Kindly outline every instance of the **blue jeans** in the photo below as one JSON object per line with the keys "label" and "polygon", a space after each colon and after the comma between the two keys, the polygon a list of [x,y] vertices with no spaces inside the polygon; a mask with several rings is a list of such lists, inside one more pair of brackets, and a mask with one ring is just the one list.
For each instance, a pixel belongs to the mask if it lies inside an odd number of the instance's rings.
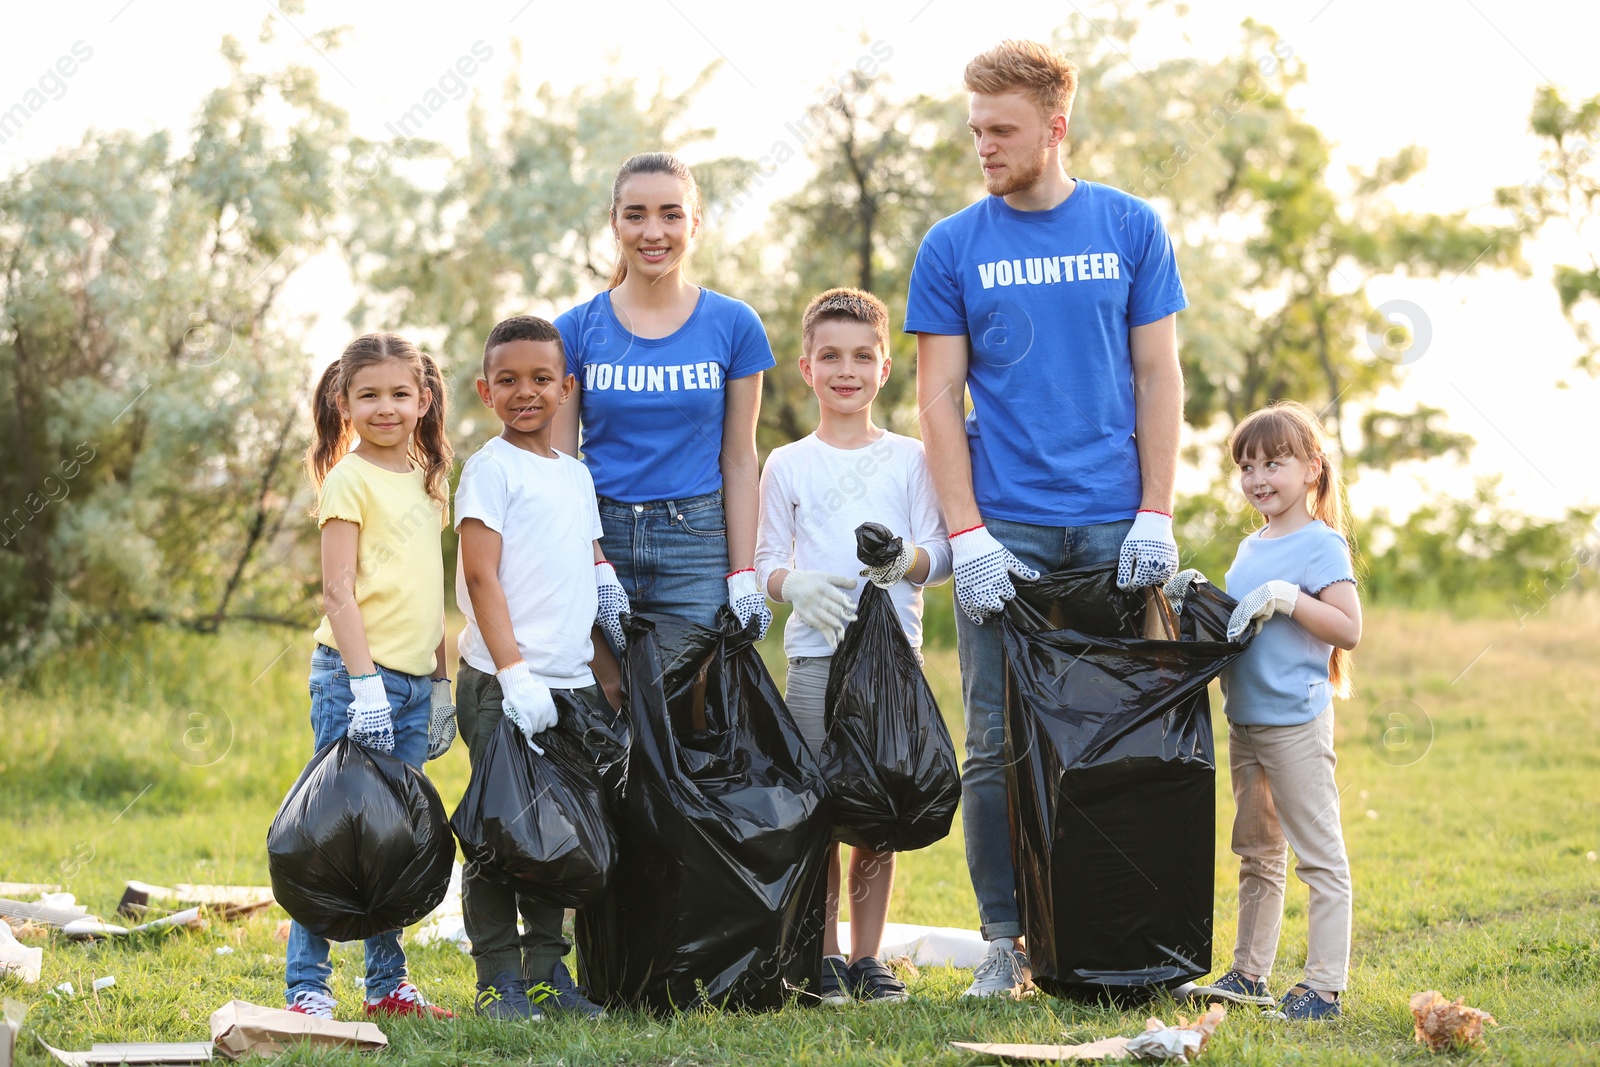
{"label": "blue jeans", "polygon": [[[345,736],[348,725],[347,710],[353,700],[348,673],[337,650],[319,643],[312,654],[309,686],[315,752]],[[431,680],[379,667],[392,711],[395,740],[394,756],[420,770],[426,756],[431,705]],[[331,995],[330,942],[291,921],[286,964],[286,1000],[291,1005],[299,992],[314,991]],[[378,1000],[392,992],[407,976],[405,956],[400,943],[401,931],[393,930],[365,939],[366,985],[368,999]]]}
{"label": "blue jeans", "polygon": [[684,499],[630,504],[599,496],[598,504],[603,530],[601,545],[606,557],[613,565],[634,611],[677,615],[708,627],[714,626],[717,610],[728,603],[726,576],[730,568],[722,494],[718,492]]}
{"label": "blue jeans", "polygon": [[[1015,875],[1012,861],[1005,771],[1004,654],[997,621],[992,618],[978,626],[956,607],[959,655],[965,710],[967,756],[962,769],[962,810],[967,862],[979,908],[982,934],[987,940],[1023,935],[1015,894]],[[991,518],[985,522],[988,532],[1026,564],[1042,573],[1116,561],[1132,520],[1077,527],[1047,527]]]}

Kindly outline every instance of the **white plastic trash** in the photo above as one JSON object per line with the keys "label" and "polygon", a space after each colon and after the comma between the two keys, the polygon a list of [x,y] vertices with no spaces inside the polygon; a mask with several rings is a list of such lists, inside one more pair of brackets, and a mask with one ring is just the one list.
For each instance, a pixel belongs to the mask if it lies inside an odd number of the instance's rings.
{"label": "white plastic trash", "polygon": [[42,963],[42,948],[22,946],[16,939],[8,923],[0,920],[0,975],[11,975],[20,977],[23,982],[31,984],[39,981]]}

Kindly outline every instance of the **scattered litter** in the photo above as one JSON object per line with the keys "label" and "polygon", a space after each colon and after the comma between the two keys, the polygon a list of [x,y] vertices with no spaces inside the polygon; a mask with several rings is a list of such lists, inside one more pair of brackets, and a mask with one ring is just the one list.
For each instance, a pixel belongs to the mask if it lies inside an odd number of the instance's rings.
{"label": "scattered litter", "polygon": [[1046,1045],[952,1042],[953,1046],[970,1052],[1021,1061],[1052,1061],[1120,1059],[1156,1060],[1187,1063],[1196,1059],[1205,1050],[1210,1038],[1226,1015],[1225,1007],[1214,1002],[1201,1017],[1191,1022],[1183,1016],[1178,1016],[1178,1025],[1171,1027],[1154,1018],[1147,1020],[1145,1032],[1131,1038],[1112,1037],[1075,1045]]}
{"label": "scattered litter", "polygon": [[443,900],[406,938],[408,943],[418,945],[439,942],[453,943],[463,952],[471,952],[471,943],[465,932],[462,892],[463,864],[457,860],[453,866],[447,891]]}
{"label": "scattered litter", "polygon": [[61,886],[55,884],[0,881],[0,896],[15,898],[31,897],[41,894],[60,892]]}
{"label": "scattered litter", "polygon": [[3,1011],[0,1011],[0,1067],[11,1067],[14,1062],[16,1037],[27,1010],[23,1004],[14,1000],[8,999],[3,1002]]}
{"label": "scattered litter", "polygon": [[113,976],[104,976],[93,981],[92,985],[95,992],[114,987],[117,979]]}
{"label": "scattered litter", "polygon": [[38,903],[29,903],[8,898],[0,898],[0,918],[4,918],[12,927],[19,927],[26,922],[59,928],[73,922],[93,917],[83,908],[75,905],[68,907],[56,907]]}
{"label": "scattered litter", "polygon": [[1452,1002],[1444,998],[1439,992],[1430,990],[1416,993],[1410,999],[1410,1006],[1414,1019],[1414,1040],[1425,1044],[1434,1052],[1452,1048],[1481,1047],[1483,1043],[1483,1028],[1485,1023],[1498,1025],[1492,1014],[1464,1005],[1462,997]]}
{"label": "scattered litter", "polygon": [[292,924],[292,920],[282,920],[276,928],[274,933],[275,939],[281,942],[287,942],[289,938]]}
{"label": "scattered litter", "polygon": [[64,981],[52,989],[51,992],[59,996],[71,996],[75,995],[75,989],[73,985],[70,981]]}
{"label": "scattered litter", "polygon": [[65,910],[85,910],[78,904],[74,895],[69,892],[45,892],[39,894],[36,903],[44,907]]}
{"label": "scattered litter", "polygon": [[[879,955],[880,959],[904,956],[918,966],[949,966],[959,968],[976,967],[983,959],[989,946],[978,931],[955,928],[945,928],[896,923],[887,923],[884,928]],[[840,921],[839,936],[843,944],[849,944],[849,921]]]}
{"label": "scattered litter", "polygon": [[375,1051],[387,1047],[388,1039],[377,1026],[369,1022],[350,1022],[322,1019],[282,1009],[264,1007],[234,999],[220,1008],[210,1016],[210,1028],[217,1051],[231,1059],[239,1059],[251,1054],[271,1056],[281,1053],[287,1045],[302,1043],[323,1047],[352,1047],[359,1051]]}
{"label": "scattered litter", "polygon": [[887,956],[883,962],[903,981],[920,979],[920,971],[910,956],[906,955]]}
{"label": "scattered litter", "polygon": [[35,983],[39,980],[42,963],[42,947],[25,947],[18,942],[8,924],[0,922],[0,976],[17,976],[25,983]]}
{"label": "scattered litter", "polygon": [[193,929],[203,929],[206,923],[198,906],[158,918],[130,928],[104,922],[95,918],[79,918],[62,926],[61,931],[64,936],[78,941],[103,937],[120,937],[182,927]]}
{"label": "scattered litter", "polygon": [[222,956],[233,954],[235,950],[230,946],[220,946],[215,951],[215,955]]}
{"label": "scattered litter", "polygon": [[87,1052],[70,1052],[57,1049],[40,1039],[40,1044],[58,1061],[71,1067],[98,1067],[122,1064],[131,1065],[166,1065],[202,1063],[212,1060],[212,1045],[208,1042],[112,1043],[95,1043]]}
{"label": "scattered litter", "polygon": [[1379,818],[1379,814],[1376,810],[1368,809],[1365,813],[1366,819],[1375,820]]}
{"label": "scattered litter", "polygon": [[1585,857],[1588,862],[1595,862],[1600,861],[1600,853],[1598,853],[1594,850],[1586,852]]}
{"label": "scattered litter", "polygon": [[207,915],[227,920],[245,917],[269,907],[274,901],[271,888],[262,886],[238,886],[179,883],[173,887],[166,887],[129,879],[117,909],[117,914],[133,918],[141,917],[151,910],[152,901],[174,903],[184,907],[200,906]]}

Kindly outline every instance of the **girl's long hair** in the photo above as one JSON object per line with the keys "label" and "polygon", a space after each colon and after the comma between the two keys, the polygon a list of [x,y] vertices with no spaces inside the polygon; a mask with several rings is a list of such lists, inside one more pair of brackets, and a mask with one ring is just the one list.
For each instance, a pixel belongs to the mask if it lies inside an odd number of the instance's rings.
{"label": "girl's long hair", "polygon": [[[698,186],[689,167],[673,154],[662,152],[634,154],[624,161],[614,178],[610,216],[614,222],[625,180],[633,175],[658,173],[670,175],[680,180],[684,187],[686,203],[684,207],[691,217],[699,215],[701,207]],[[627,272],[626,259],[619,248],[617,264],[613,268],[607,288],[615,289],[623,282]]]}
{"label": "girl's long hair", "polygon": [[330,469],[349,452],[357,433],[338,408],[338,398],[346,394],[353,377],[360,369],[391,359],[402,360],[413,372],[419,389],[431,394],[430,406],[416,425],[407,453],[424,471],[426,493],[441,507],[448,505],[448,476],[454,455],[446,435],[446,388],[436,361],[403,338],[391,333],[370,333],[354,339],[320,377],[312,399],[314,436],[304,458],[313,487],[319,491]]}
{"label": "girl's long hair", "polygon": [[[1250,414],[1235,427],[1229,438],[1230,453],[1236,466],[1256,454],[1268,457],[1292,455],[1305,462],[1320,461],[1320,475],[1312,488],[1309,508],[1311,515],[1341,535],[1350,547],[1353,567],[1355,563],[1355,544],[1344,482],[1324,445],[1324,437],[1318,418],[1306,407],[1297,401],[1280,401]],[[1347,699],[1352,693],[1351,652],[1335,647],[1328,664],[1329,678],[1336,696]]]}

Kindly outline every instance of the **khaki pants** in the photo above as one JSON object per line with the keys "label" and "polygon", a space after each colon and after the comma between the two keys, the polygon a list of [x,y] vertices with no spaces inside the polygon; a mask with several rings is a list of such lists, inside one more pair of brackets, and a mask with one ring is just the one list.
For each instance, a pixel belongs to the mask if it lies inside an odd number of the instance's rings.
{"label": "khaki pants", "polygon": [[1273,969],[1281,929],[1287,861],[1286,843],[1296,851],[1296,874],[1309,888],[1309,937],[1304,983],[1314,989],[1333,993],[1346,989],[1351,927],[1352,885],[1342,833],[1333,744],[1334,716],[1331,705],[1315,721],[1294,727],[1229,725],[1230,773],[1237,810],[1231,848],[1240,858],[1239,914],[1234,969],[1266,977]]}

